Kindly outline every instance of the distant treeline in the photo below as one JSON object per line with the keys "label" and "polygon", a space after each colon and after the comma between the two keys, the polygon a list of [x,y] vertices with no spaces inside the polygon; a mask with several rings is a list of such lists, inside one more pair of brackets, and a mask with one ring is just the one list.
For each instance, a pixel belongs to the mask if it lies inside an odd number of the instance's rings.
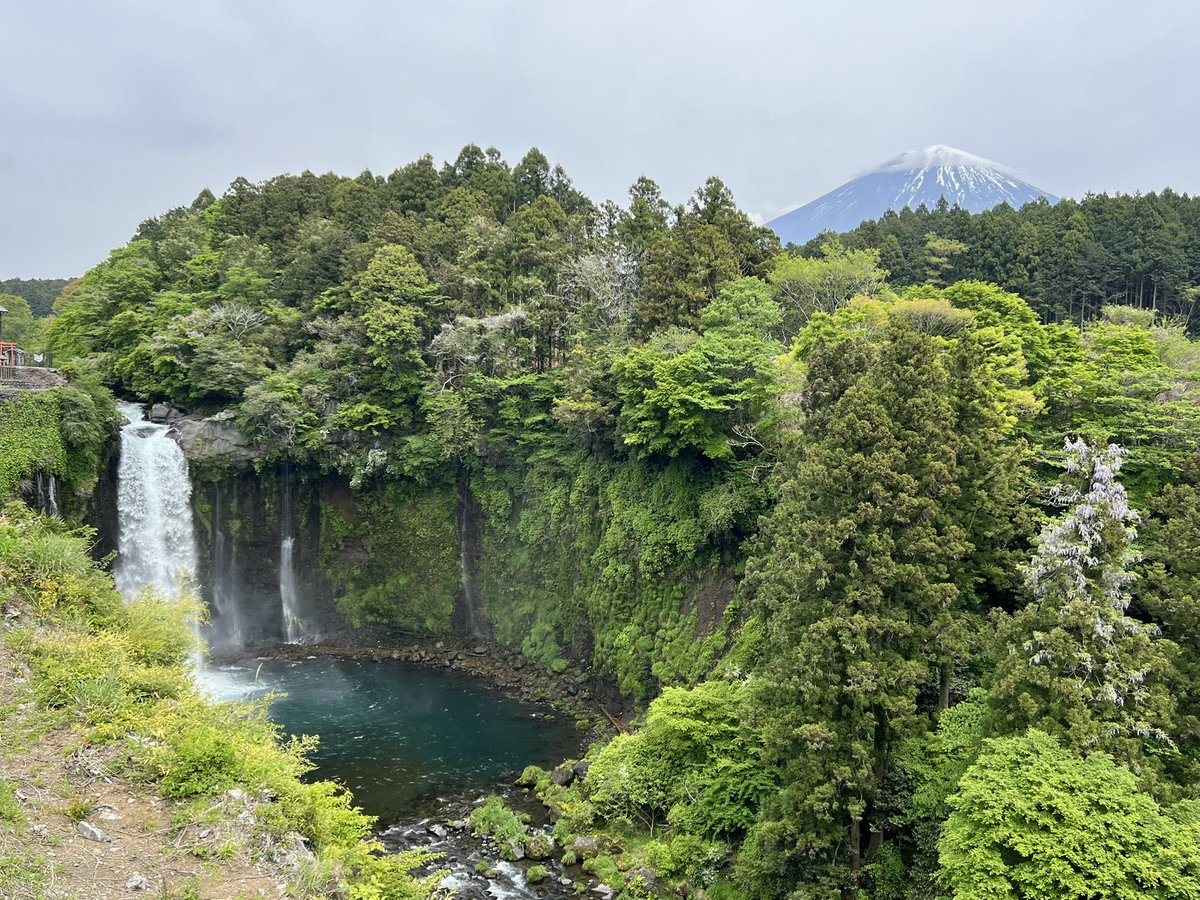
{"label": "distant treeline", "polygon": [[[1116,304],[1148,308],[1186,320],[1193,331],[1200,325],[1200,317],[1191,316],[1200,286],[1200,199],[1166,189],[1160,193],[1130,196],[1089,195],[1080,201],[1064,200],[1053,206],[1044,201],[1015,210],[1006,205],[975,215],[943,202],[934,208],[891,212],[840,237],[849,249],[878,249],[892,285],[901,288],[933,280],[948,283],[964,279],[990,281],[1023,297],[1047,322],[1095,318],[1106,305]],[[804,255],[816,256],[833,235],[824,233],[801,248]]]}
{"label": "distant treeline", "polygon": [[50,315],[53,303],[68,283],[68,279],[28,279],[13,278],[0,281],[0,294],[8,294],[23,297],[29,304],[34,317],[39,318]]}

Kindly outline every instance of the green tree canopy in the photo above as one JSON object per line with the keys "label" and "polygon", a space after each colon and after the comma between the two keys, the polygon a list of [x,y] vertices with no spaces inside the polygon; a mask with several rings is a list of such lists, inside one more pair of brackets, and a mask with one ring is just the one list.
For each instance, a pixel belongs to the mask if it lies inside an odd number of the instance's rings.
{"label": "green tree canopy", "polygon": [[1140,900],[1144,898],[1200,898],[1200,812],[1194,801],[1164,811],[1151,797],[1138,791],[1135,777],[1102,752],[1081,759],[1045,733],[1034,730],[1023,736],[988,741],[975,764],[962,776],[940,844],[941,879],[955,900],[992,900],[996,898],[1055,898],[1059,900]]}

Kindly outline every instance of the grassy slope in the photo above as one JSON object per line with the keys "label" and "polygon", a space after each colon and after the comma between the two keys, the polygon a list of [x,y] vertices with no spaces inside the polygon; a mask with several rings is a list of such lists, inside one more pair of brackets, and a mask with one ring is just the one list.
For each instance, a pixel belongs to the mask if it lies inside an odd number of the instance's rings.
{"label": "grassy slope", "polygon": [[[371,852],[370,819],[351,806],[350,797],[328,782],[304,783],[306,742],[283,744],[261,705],[213,704],[198,695],[185,669],[193,634],[186,622],[195,605],[146,597],[127,605],[86,554],[85,537],[14,504],[0,512],[0,604],[4,609],[0,655],[0,889],[0,897],[99,897],[123,895],[128,878],[141,874],[162,897],[238,897],[261,896],[376,898],[429,897],[431,887],[407,874],[426,860],[410,856],[382,858]],[[112,842],[86,841],[77,832],[80,819],[106,830]]]}

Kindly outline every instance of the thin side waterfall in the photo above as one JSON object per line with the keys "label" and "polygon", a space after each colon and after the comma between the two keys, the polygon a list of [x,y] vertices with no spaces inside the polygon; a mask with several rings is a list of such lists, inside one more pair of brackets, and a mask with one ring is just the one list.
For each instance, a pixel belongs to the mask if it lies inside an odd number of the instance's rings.
{"label": "thin side waterfall", "polygon": [[242,650],[245,645],[245,638],[242,612],[238,600],[240,592],[237,569],[237,548],[229,531],[227,507],[237,511],[236,480],[233,494],[227,501],[221,483],[213,485],[213,497],[211,509],[212,569],[210,584],[213,615],[209,630],[210,642],[214,650],[225,652]]}
{"label": "thin side waterfall", "polygon": [[169,427],[147,421],[141,405],[123,402],[117,406],[129,421],[121,430],[117,504],[119,529],[115,582],[123,597],[129,600],[145,588],[154,588],[166,596],[177,596],[191,587],[196,577],[197,553],[190,500],[191,490],[186,459],[177,443],[168,436]]}
{"label": "thin side waterfall", "polygon": [[459,533],[460,543],[460,562],[466,626],[470,635],[474,637],[479,637],[476,613],[476,603],[474,581],[469,560],[469,509],[468,494],[464,488],[460,509]]}
{"label": "thin side waterfall", "polygon": [[290,468],[285,467],[282,474],[280,492],[280,521],[279,530],[281,538],[279,576],[279,589],[285,640],[291,644],[300,643],[307,635],[307,627],[302,617],[301,600],[298,591],[294,560],[295,526],[293,510],[293,477]]}
{"label": "thin side waterfall", "polygon": [[58,517],[59,511],[55,495],[56,487],[56,476],[38,471],[35,475],[36,496],[35,503],[36,510],[43,514]]}

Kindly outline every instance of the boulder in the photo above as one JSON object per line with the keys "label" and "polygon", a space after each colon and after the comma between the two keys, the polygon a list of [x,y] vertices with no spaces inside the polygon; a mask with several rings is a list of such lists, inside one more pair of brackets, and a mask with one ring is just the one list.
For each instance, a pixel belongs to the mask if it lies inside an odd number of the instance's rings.
{"label": "boulder", "polygon": [[554,845],[553,838],[543,832],[535,832],[527,836],[524,847],[525,853],[530,859],[540,860],[548,858],[553,853]]}
{"label": "boulder", "polygon": [[173,426],[173,435],[190,462],[226,465],[240,465],[256,459],[259,454],[235,425],[233,411],[226,410],[209,417],[199,419],[188,416],[178,419]]}
{"label": "boulder", "polygon": [[655,870],[648,867],[643,866],[628,873],[627,877],[629,881],[640,880],[646,888],[653,889],[657,883],[657,874]]}
{"label": "boulder", "polygon": [[561,765],[553,770],[551,777],[551,784],[559,786],[567,786],[571,784],[576,777],[572,767],[565,765]]}
{"label": "boulder", "polygon": [[112,838],[109,835],[99,828],[86,821],[80,821],[77,825],[77,830],[80,835],[88,840],[98,842],[111,842]]}
{"label": "boulder", "polygon": [[132,892],[142,892],[148,890],[150,886],[148,879],[139,873],[135,873],[125,882],[125,889]]}
{"label": "boulder", "polygon": [[502,855],[507,859],[511,861],[518,861],[526,857],[525,850],[518,837],[513,837],[508,840],[502,849]]}
{"label": "boulder", "polygon": [[601,843],[598,838],[588,837],[576,837],[570,847],[570,851],[574,853],[578,859],[590,859],[595,857],[601,852]]}
{"label": "boulder", "polygon": [[161,422],[166,420],[171,408],[167,404],[159,402],[152,405],[149,412],[149,417],[152,421]]}
{"label": "boulder", "polygon": [[585,780],[590,768],[590,762],[581,760],[572,765],[572,770],[576,778],[580,780]]}

